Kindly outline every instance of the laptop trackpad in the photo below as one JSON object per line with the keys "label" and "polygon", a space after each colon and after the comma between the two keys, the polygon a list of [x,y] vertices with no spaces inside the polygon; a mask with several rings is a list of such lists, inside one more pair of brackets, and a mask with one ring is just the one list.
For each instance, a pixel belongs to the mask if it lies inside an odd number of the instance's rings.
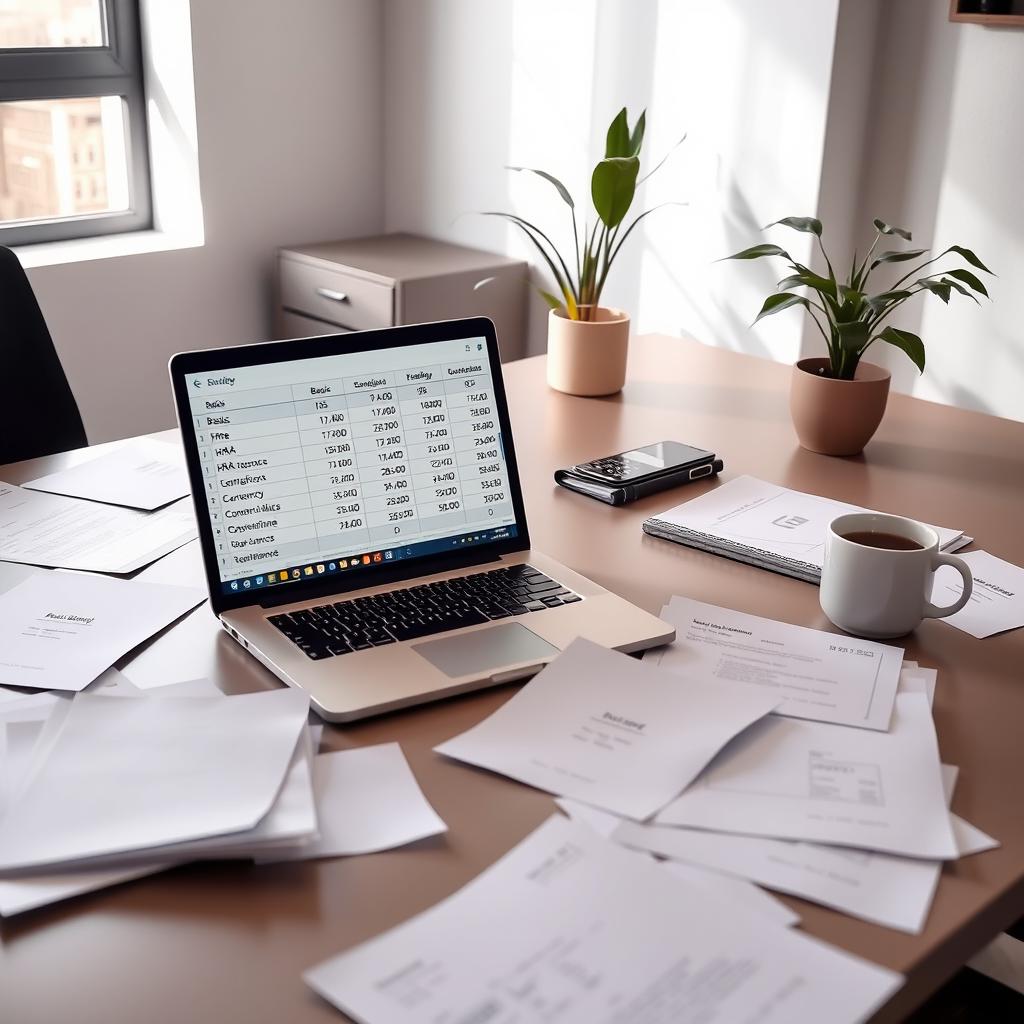
{"label": "laptop trackpad", "polygon": [[482,674],[493,669],[507,667],[525,662],[538,662],[558,653],[558,649],[519,623],[505,623],[458,636],[443,638],[412,646],[413,650],[451,678]]}

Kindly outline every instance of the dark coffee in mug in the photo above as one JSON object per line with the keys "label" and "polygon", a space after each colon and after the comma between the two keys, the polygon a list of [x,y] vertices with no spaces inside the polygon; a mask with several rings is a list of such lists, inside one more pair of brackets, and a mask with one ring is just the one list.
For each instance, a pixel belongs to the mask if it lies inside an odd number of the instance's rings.
{"label": "dark coffee in mug", "polygon": [[840,534],[845,540],[869,547],[888,550],[923,550],[923,546],[915,540],[893,533],[877,531],[855,531],[844,534]]}

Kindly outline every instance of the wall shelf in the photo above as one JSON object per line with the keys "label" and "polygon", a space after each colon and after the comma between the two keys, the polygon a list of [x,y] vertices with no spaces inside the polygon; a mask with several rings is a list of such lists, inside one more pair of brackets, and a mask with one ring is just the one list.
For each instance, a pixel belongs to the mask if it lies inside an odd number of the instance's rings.
{"label": "wall shelf", "polygon": [[979,24],[990,27],[1024,27],[1024,2],[1020,0],[1013,0],[1007,13],[980,13],[977,0],[951,0],[949,18],[951,22]]}

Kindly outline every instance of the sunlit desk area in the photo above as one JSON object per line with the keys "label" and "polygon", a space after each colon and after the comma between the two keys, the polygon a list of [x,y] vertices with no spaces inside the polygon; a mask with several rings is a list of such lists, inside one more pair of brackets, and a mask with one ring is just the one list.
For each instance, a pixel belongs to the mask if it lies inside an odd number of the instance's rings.
{"label": "sunlit desk area", "polygon": [[[48,908],[0,924],[0,985],[5,1019],[111,1021],[251,1020],[332,1021],[339,1015],[302,984],[301,971],[336,951],[357,944],[433,905],[483,871],[553,812],[552,798],[516,782],[443,759],[432,747],[471,726],[509,699],[519,687],[507,686],[325,730],[324,748],[342,749],[398,740],[431,803],[450,828],[446,835],[391,852],[290,865],[198,863]],[[586,450],[613,452],[645,439],[677,436],[714,447],[727,458],[726,478],[745,473],[866,506],[955,523],[1010,560],[1024,561],[1018,515],[1024,495],[1024,425],[895,395],[882,428],[862,457],[835,460],[798,448],[786,407],[790,368],[678,338],[646,335],[631,345],[627,386],[620,396],[596,401],[570,397],[545,388],[543,356],[507,365],[506,383],[530,526],[536,543],[595,580],[654,613],[674,593],[802,625],[828,629],[814,586],[646,536],[640,523],[678,498],[660,495],[614,509],[555,487],[551,474]],[[906,656],[939,669],[934,715],[943,760],[962,769],[952,808],[1000,841],[1000,848],[946,865],[925,930],[918,937],[879,927],[804,901],[790,899],[808,933],[906,975],[906,984],[875,1019],[901,1021],[993,937],[1024,916],[1024,825],[1018,790],[1024,767],[1019,725],[1024,719],[1024,631],[979,641],[939,621],[929,621],[905,641]],[[277,687],[277,681],[222,632],[205,605],[118,666],[130,680],[208,676],[230,693]],[[194,541],[141,573],[153,581],[203,583]],[[81,458],[81,451],[0,468],[0,478],[16,484]],[[718,483],[694,484],[693,495]]]}

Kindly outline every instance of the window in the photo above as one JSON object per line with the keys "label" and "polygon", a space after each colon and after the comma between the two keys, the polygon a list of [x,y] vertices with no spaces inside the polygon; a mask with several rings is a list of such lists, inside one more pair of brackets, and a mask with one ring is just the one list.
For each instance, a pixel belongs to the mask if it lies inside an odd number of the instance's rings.
{"label": "window", "polygon": [[138,0],[0,0],[0,245],[24,244],[144,229],[152,224],[144,95],[142,77]]}

